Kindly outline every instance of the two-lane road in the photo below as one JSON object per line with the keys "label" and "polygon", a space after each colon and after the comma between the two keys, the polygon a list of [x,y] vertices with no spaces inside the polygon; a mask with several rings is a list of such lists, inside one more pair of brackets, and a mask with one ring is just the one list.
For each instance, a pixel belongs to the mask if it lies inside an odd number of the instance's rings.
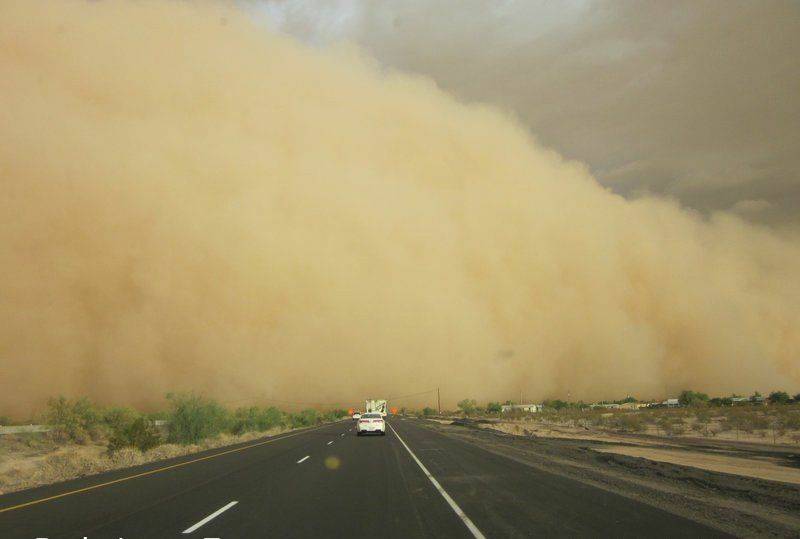
{"label": "two-lane road", "polygon": [[392,418],[386,437],[356,437],[352,422],[342,422],[241,445],[6,495],[0,497],[0,538],[32,538],[42,537],[97,538],[204,537],[237,538],[266,537],[361,537],[365,536],[428,537],[601,536],[716,537],[725,534],[662,510],[564,477],[546,473],[422,427],[417,421]]}

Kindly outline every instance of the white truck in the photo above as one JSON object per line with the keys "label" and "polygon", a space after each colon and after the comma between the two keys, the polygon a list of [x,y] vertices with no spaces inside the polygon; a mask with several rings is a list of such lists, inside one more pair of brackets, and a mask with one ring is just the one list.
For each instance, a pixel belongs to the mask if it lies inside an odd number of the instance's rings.
{"label": "white truck", "polygon": [[367,399],[365,402],[365,413],[375,412],[376,413],[380,413],[383,418],[387,415],[388,411],[387,401],[384,399]]}

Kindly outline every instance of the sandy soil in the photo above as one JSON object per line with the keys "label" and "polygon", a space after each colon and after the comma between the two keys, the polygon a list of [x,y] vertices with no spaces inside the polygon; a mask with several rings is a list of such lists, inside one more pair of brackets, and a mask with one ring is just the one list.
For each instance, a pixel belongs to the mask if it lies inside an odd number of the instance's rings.
{"label": "sandy soil", "polygon": [[[626,443],[649,446],[653,444],[652,441],[623,434],[613,433],[596,430],[590,430],[583,428],[524,421],[514,421],[510,422],[501,422],[482,424],[477,425],[481,428],[491,429],[514,435],[533,436],[573,440],[577,440]],[[670,440],[665,438],[661,444],[670,444]]]}
{"label": "sandy soil", "polygon": [[794,452],[794,447],[787,444],[765,444],[763,437],[755,436],[737,440],[716,437],[712,439],[686,436],[669,437],[656,435],[652,432],[640,434],[626,434],[526,421],[479,423],[478,428],[490,429],[514,435],[594,442],[602,442],[590,446],[592,450],[670,463],[724,473],[734,474],[774,481],[786,482],[800,485],[800,468],[792,461],[787,459],[787,450]]}
{"label": "sandy soil", "polygon": [[766,457],[755,457],[745,458],[720,454],[712,454],[680,449],[666,449],[650,447],[610,446],[606,447],[594,447],[594,451],[613,453],[704,469],[713,471],[747,476],[774,481],[779,481],[800,485],[800,468],[795,468],[784,465],[782,459]]}
{"label": "sandy soil", "polygon": [[492,424],[461,420],[449,425],[438,422],[425,422],[426,426],[448,436],[453,436],[545,472],[566,476],[593,486],[615,492],[714,527],[740,537],[800,537],[800,484],[793,480],[800,469],[800,451],[791,448],[723,440],[666,438],[583,431],[569,427],[542,426],[532,422],[506,422]]}
{"label": "sandy soil", "polygon": [[650,445],[654,444],[682,446],[684,441],[703,442],[729,442],[733,444],[756,444],[760,446],[780,447],[800,452],[800,445],[795,439],[798,433],[788,433],[782,436],[777,435],[773,438],[768,432],[756,433],[748,433],[732,431],[722,432],[713,429],[714,435],[706,437],[689,430],[684,434],[668,436],[654,426],[650,426],[641,433],[622,433],[594,428],[525,420],[497,421],[478,424],[482,428],[489,428],[516,435],[530,435],[554,438],[622,443],[638,445]]}

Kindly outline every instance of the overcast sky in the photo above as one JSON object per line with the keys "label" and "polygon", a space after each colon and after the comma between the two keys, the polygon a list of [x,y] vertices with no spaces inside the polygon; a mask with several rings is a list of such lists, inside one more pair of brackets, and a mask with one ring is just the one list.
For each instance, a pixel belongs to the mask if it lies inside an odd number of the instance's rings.
{"label": "overcast sky", "polygon": [[731,210],[755,221],[778,225],[800,226],[800,2],[756,0],[613,2],[594,0],[459,1],[409,0],[401,2],[268,0],[253,2],[259,16],[281,30],[318,45],[353,40],[386,66],[431,77],[443,88],[465,100],[492,103],[514,112],[540,141],[568,157],[587,162],[601,183],[629,197],[652,192],[677,198],[686,205],[702,211]]}

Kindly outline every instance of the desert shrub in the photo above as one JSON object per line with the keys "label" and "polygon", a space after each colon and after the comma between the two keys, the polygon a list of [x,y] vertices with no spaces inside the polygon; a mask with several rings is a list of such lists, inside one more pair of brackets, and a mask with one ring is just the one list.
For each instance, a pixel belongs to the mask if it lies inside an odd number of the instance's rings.
{"label": "desert shrub", "polygon": [[298,413],[289,415],[288,419],[289,427],[294,428],[309,427],[318,424],[320,418],[318,412],[313,409],[305,409]]}
{"label": "desert shrub", "polygon": [[135,448],[141,451],[146,451],[159,445],[161,441],[159,433],[154,426],[153,422],[143,416],[139,416],[127,425],[118,427],[109,441],[108,448],[110,452],[114,452],[124,448]]}
{"label": "desert shrub", "polygon": [[760,414],[754,414],[750,416],[749,421],[751,427],[751,431],[755,430],[759,430],[759,431],[768,429],[770,426],[770,422],[768,418]]}
{"label": "desert shrub", "polygon": [[422,415],[425,416],[431,416],[436,415],[437,411],[434,409],[429,407],[425,407],[422,411]]}
{"label": "desert shrub", "polygon": [[778,404],[786,404],[790,401],[790,397],[787,392],[781,391],[775,391],[770,393],[769,397],[770,402]]}
{"label": "desert shrub", "polygon": [[645,423],[642,417],[635,413],[624,413],[620,414],[616,414],[608,419],[607,425],[616,430],[627,432],[640,432],[646,429]]}
{"label": "desert shrub", "polygon": [[[523,418],[525,414],[524,414],[522,410],[516,409],[511,409],[508,411],[503,413],[503,417],[507,419],[519,419]],[[543,415],[539,415],[539,419],[543,419]]]}
{"label": "desert shrub", "polygon": [[341,418],[349,415],[347,410],[341,409],[334,409],[328,411],[321,416],[324,421],[335,421],[341,419]]}
{"label": "desert shrub", "polygon": [[122,447],[110,454],[109,457],[110,463],[112,468],[120,468],[133,466],[141,464],[147,461],[142,452],[132,447]]}
{"label": "desert shrub", "polygon": [[559,399],[554,399],[550,400],[544,400],[542,404],[544,408],[551,408],[555,410],[559,410],[570,407],[570,403]]}
{"label": "desert shrub", "polygon": [[642,420],[646,424],[656,424],[657,420],[657,416],[653,412],[653,410],[640,410],[638,413]]}
{"label": "desert shrub", "polygon": [[501,404],[498,402],[488,402],[486,408],[487,413],[494,414],[499,414],[502,410]]}
{"label": "desert shrub", "polygon": [[683,418],[677,415],[670,414],[659,417],[657,423],[658,427],[668,436],[673,436],[683,434],[685,430],[684,422]]}
{"label": "desert shrub", "polygon": [[694,414],[695,421],[702,424],[706,424],[710,422],[712,413],[707,409],[697,409]]}
{"label": "desert shrub", "polygon": [[782,419],[783,427],[788,430],[800,430],[800,412],[795,411],[786,414]]}
{"label": "desert shrub", "polygon": [[679,402],[684,406],[701,406],[707,404],[709,398],[707,394],[690,390],[683,390],[680,394],[678,398]]}
{"label": "desert shrub", "polygon": [[733,402],[730,397],[716,397],[709,400],[709,404],[713,406],[719,407],[724,406],[731,406]]}
{"label": "desert shrub", "polygon": [[230,414],[226,409],[213,400],[191,393],[185,394],[169,394],[167,397],[171,405],[171,412],[169,417],[168,438],[170,442],[184,444],[197,443],[206,438],[215,436],[228,429],[231,422]]}
{"label": "desert shrub", "polygon": [[47,424],[54,426],[53,439],[67,441],[72,441],[83,444],[90,440],[99,438],[102,430],[100,412],[88,399],[84,398],[73,400],[61,397],[48,399],[44,418]]}
{"label": "desert shrub", "polygon": [[472,399],[463,399],[462,401],[458,402],[457,407],[462,411],[465,416],[468,416],[475,413],[477,406],[476,400]]}
{"label": "desert shrub", "polygon": [[259,408],[254,406],[247,408],[240,408],[235,411],[231,427],[231,432],[236,435],[252,431],[262,432],[282,425],[284,417],[282,412],[278,409],[274,407]]}
{"label": "desert shrub", "polygon": [[102,421],[108,428],[114,434],[123,430],[128,427],[137,419],[141,417],[141,413],[131,408],[125,407],[111,407],[103,411],[102,416]]}

